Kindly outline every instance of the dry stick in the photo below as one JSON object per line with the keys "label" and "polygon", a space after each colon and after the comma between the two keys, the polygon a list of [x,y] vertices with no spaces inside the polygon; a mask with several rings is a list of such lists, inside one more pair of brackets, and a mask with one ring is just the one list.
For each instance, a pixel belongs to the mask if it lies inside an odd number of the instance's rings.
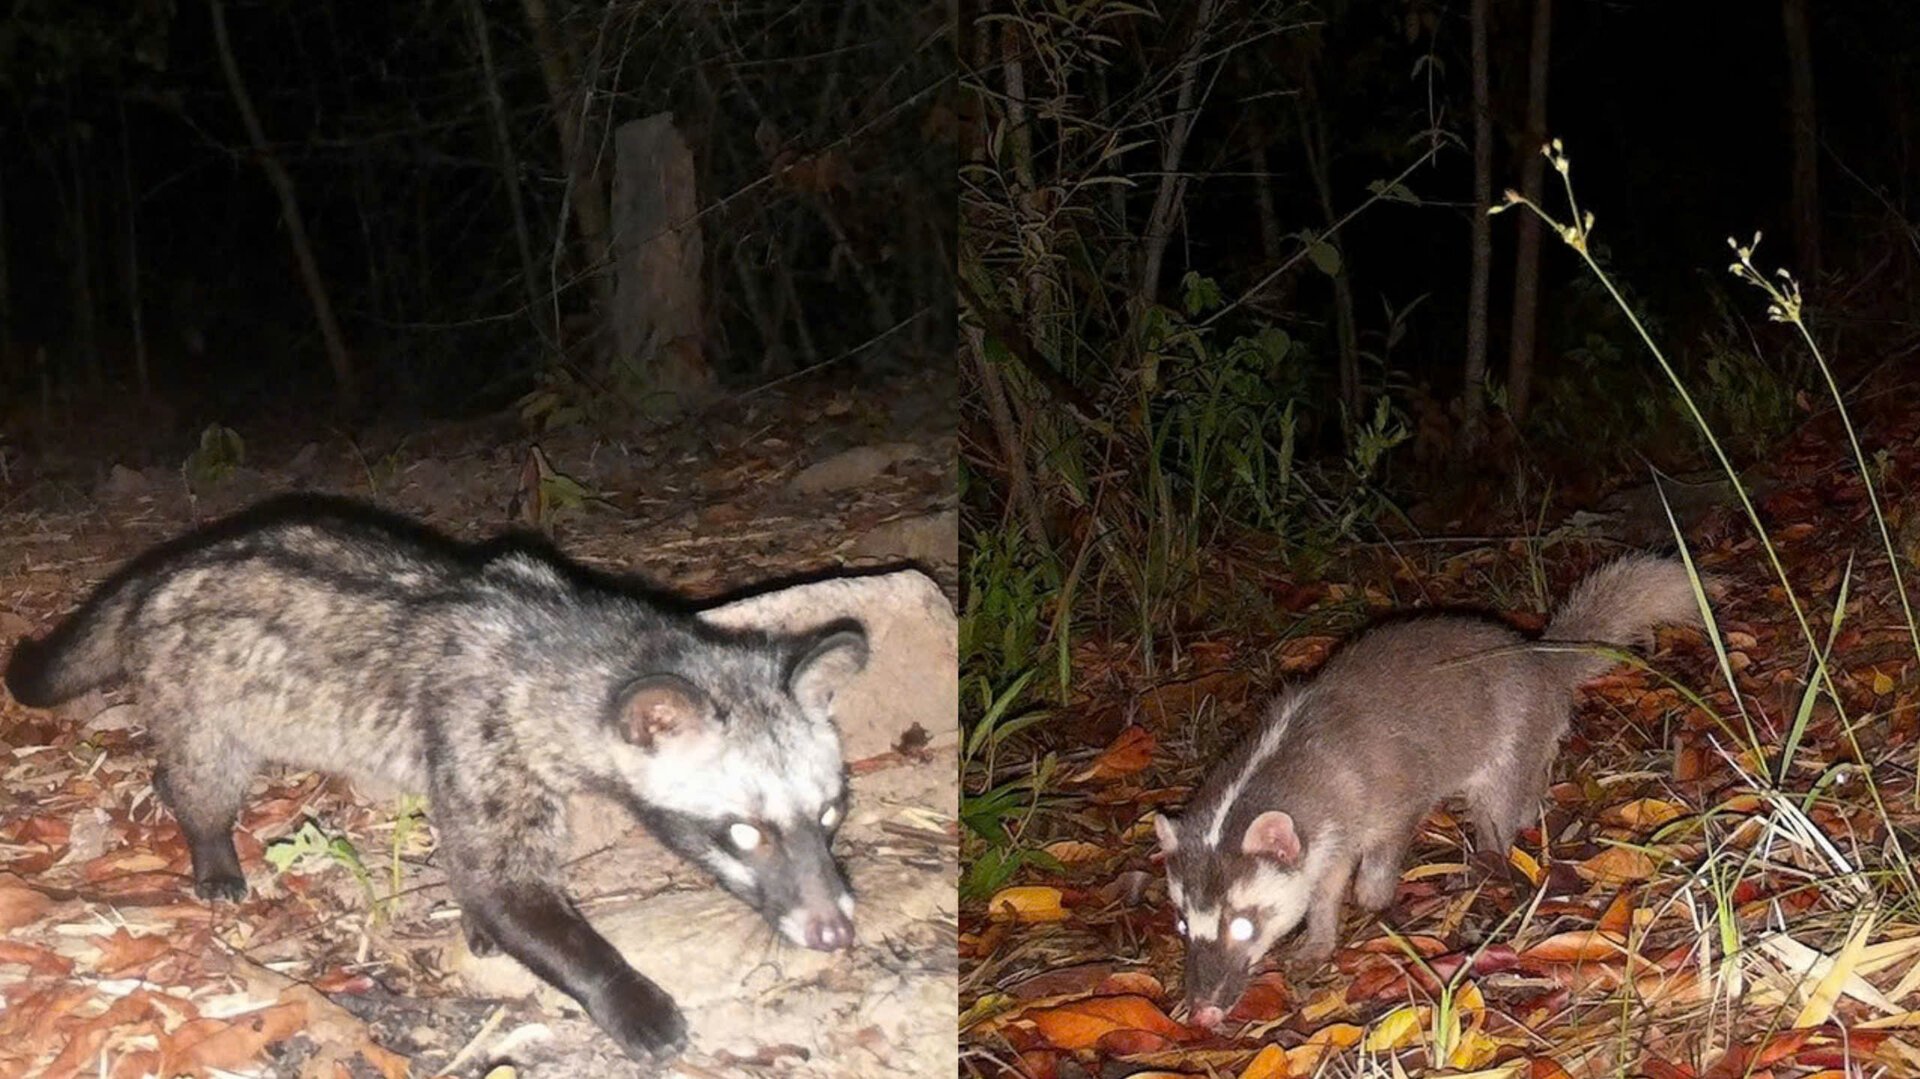
{"label": "dry stick", "polygon": [[1181,72],[1171,130],[1163,147],[1160,182],[1148,220],[1137,295],[1149,303],[1155,299],[1164,252],[1172,233],[1172,223],[1184,192],[1187,177],[1179,171],[1186,144],[1198,114],[1194,94],[1201,52],[1214,10],[1213,0],[1200,0],[1193,31],[1180,65]]}
{"label": "dry stick", "polygon": [[347,412],[357,407],[357,383],[353,364],[309,241],[291,178],[270,146],[237,67],[228,36],[222,0],[209,0],[215,43],[228,86],[259,163],[277,195],[301,277],[321,330],[335,378],[340,405]]}

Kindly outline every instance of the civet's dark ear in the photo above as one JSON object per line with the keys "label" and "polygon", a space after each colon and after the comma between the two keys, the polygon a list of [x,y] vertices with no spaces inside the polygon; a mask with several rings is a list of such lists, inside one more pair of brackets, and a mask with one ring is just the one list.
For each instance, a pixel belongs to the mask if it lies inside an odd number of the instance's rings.
{"label": "civet's dark ear", "polygon": [[868,658],[868,642],[865,628],[858,621],[842,620],[822,628],[802,648],[789,668],[787,678],[788,690],[808,713],[826,715],[835,693],[851,678],[865,668]]}
{"label": "civet's dark ear", "polygon": [[626,687],[621,698],[620,717],[622,732],[628,742],[650,752],[673,740],[688,737],[712,728],[719,722],[712,702],[705,692],[681,676],[673,674],[656,674],[637,679]]}

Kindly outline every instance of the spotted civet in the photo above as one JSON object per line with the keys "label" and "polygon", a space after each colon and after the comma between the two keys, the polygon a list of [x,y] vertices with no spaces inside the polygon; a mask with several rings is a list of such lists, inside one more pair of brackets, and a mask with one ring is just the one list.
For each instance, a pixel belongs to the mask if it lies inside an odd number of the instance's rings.
{"label": "spotted civet", "polygon": [[1185,985],[1190,1017],[1201,1026],[1217,1026],[1240,994],[1253,967],[1278,940],[1306,920],[1298,959],[1315,964],[1330,956],[1349,881],[1359,905],[1377,911],[1390,904],[1418,821],[1443,797],[1464,795],[1481,845],[1502,852],[1536,810],[1571,713],[1573,689],[1616,663],[1594,643],[1621,646],[1643,641],[1657,623],[1698,624],[1701,616],[1687,570],[1681,562],[1641,555],[1616,560],[1583,580],[1552,618],[1543,638],[1560,646],[1532,645],[1502,622],[1460,615],[1425,615],[1376,627],[1344,648],[1310,681],[1282,692],[1266,711],[1261,729],[1207,776],[1177,820],[1156,815],[1155,828],[1166,862],[1169,890],[1187,946]]}
{"label": "spotted civet", "polygon": [[636,970],[580,916],[561,888],[567,796],[587,788],[618,796],[667,844],[704,867],[796,944],[831,951],[851,944],[853,900],[829,845],[845,813],[844,767],[830,707],[836,688],[865,665],[867,640],[859,623],[839,622],[795,638],[718,630],[523,540],[469,546],[355,502],[306,496],[273,500],[149,551],[118,571],[47,637],[17,644],[5,674],[15,699],[40,708],[116,682],[132,686],[158,758],[155,787],[186,833],[198,895],[236,901],[248,892],[231,833],[251,776],[269,762],[316,768],[426,792],[452,886],[475,952],[503,950],[576,1000],[633,1057],[663,1059],[685,1043],[685,1022],[671,996]]}

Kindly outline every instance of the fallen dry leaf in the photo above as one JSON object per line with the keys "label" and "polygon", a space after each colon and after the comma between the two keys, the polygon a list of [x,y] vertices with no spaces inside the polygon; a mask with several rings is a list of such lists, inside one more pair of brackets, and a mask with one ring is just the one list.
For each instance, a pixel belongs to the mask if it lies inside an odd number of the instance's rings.
{"label": "fallen dry leaf", "polygon": [[51,898],[26,884],[16,873],[0,873],[0,933],[9,932],[37,921],[54,904]]}
{"label": "fallen dry leaf", "polygon": [[1152,755],[1157,747],[1157,741],[1151,732],[1140,726],[1129,726],[1085,769],[1071,778],[1072,782],[1082,783],[1116,779],[1142,771],[1152,763]]}
{"label": "fallen dry leaf", "polygon": [[1071,1051],[1093,1048],[1105,1035],[1118,1030],[1146,1031],[1174,1041],[1188,1040],[1191,1036],[1187,1028],[1169,1018],[1151,1001],[1143,997],[1129,995],[1116,997],[1091,998],[1028,1012],[1022,1018],[1032,1023],[1046,1041],[1054,1047]]}
{"label": "fallen dry leaf", "polygon": [[1002,889],[993,896],[988,905],[992,918],[1030,923],[1061,921],[1068,916],[1062,904],[1063,894],[1060,889],[1046,886],[1015,886]]}
{"label": "fallen dry leaf", "polygon": [[1576,872],[1583,878],[1595,883],[1614,885],[1639,882],[1651,878],[1657,870],[1653,859],[1642,851],[1622,846],[1614,846],[1574,866]]}

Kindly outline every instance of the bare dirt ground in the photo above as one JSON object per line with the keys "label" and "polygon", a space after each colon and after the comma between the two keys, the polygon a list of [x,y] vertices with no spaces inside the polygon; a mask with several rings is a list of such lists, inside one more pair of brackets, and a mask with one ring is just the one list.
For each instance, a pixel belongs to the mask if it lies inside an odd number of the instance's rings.
{"label": "bare dirt ground", "polygon": [[[399,799],[312,772],[272,771],[258,778],[237,839],[253,894],[242,904],[211,907],[192,896],[181,833],[156,801],[137,706],[113,692],[42,713],[0,699],[0,1075],[481,1075],[505,1061],[527,1076],[640,1075],[588,1019],[508,962],[467,956],[455,908],[434,867],[431,816],[413,826]],[[932,575],[942,607],[956,592],[955,429],[950,372],[846,390],[808,383],[734,402],[696,420],[617,444],[573,430],[531,439],[508,421],[311,439],[228,421],[247,441],[247,462],[208,472],[161,460],[138,470],[72,450],[9,455],[0,488],[0,639],[42,632],[126,557],[266,494],[304,487],[367,498],[469,539],[540,521],[568,554],[701,601],[844,569],[920,565]],[[587,914],[684,1003],[694,1044],[668,1075],[831,1076],[953,1074],[955,1001],[956,753],[949,706],[946,726],[888,745],[848,738],[855,804],[840,845],[861,900],[860,939],[851,955],[821,956],[779,943],[758,917],[617,817],[578,809],[572,886]],[[311,823],[335,848],[276,870],[265,852]]]}

